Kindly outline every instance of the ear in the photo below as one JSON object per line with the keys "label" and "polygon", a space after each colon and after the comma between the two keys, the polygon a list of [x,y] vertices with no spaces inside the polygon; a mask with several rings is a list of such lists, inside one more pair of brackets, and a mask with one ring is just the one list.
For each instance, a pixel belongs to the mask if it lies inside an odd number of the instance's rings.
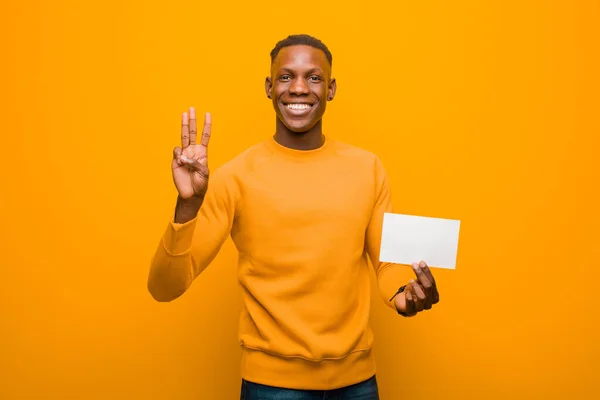
{"label": "ear", "polygon": [[336,92],[337,86],[336,79],[334,78],[332,78],[329,83],[328,89],[328,93],[327,100],[330,101],[334,99]]}
{"label": "ear", "polygon": [[267,97],[270,98],[272,97],[272,81],[270,77],[266,77],[265,82],[265,89]]}

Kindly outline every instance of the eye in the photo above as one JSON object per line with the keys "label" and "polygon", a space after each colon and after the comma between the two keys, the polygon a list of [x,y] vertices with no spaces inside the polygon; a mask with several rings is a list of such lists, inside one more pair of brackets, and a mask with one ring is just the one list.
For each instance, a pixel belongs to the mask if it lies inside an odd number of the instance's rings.
{"label": "eye", "polygon": [[318,76],[312,76],[308,78],[310,79],[308,80],[314,81],[312,82],[317,82],[321,81],[321,78]]}
{"label": "eye", "polygon": [[291,76],[286,74],[287,75],[281,75],[279,79],[283,81],[287,81],[287,80],[291,79]]}

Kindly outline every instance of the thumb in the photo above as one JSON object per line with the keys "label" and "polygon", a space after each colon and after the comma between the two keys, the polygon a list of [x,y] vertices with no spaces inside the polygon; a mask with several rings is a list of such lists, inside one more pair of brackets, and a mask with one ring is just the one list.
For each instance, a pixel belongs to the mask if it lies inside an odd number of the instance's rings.
{"label": "thumb", "polygon": [[185,156],[186,155],[181,155],[181,159],[184,164],[190,167],[190,168],[204,177],[207,178],[209,173],[208,167],[207,156],[200,159],[191,159]]}
{"label": "thumb", "polygon": [[400,293],[402,294],[397,295],[394,300],[394,304],[397,310],[402,312],[406,312],[406,298],[404,293]]}

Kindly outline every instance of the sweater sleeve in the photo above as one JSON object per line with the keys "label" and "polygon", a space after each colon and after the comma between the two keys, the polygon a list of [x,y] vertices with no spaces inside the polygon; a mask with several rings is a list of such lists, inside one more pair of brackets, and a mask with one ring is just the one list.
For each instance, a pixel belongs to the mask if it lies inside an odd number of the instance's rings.
{"label": "sweater sleeve", "polygon": [[172,218],[162,236],[151,262],[147,285],[150,293],[155,300],[163,302],[171,301],[182,295],[190,286],[193,281],[215,258],[231,231],[239,202],[235,179],[222,168],[215,170],[211,175],[207,192],[202,205],[196,217],[188,222],[181,224],[175,223]]}
{"label": "sweater sleeve", "polygon": [[375,271],[380,295],[387,306],[395,310],[394,300],[390,300],[401,286],[409,282],[411,269],[403,265],[379,261],[382,233],[383,219],[384,213],[393,213],[391,193],[389,182],[386,172],[379,158],[376,158],[375,166],[376,188],[375,202],[369,224],[367,228],[365,243],[365,247]]}

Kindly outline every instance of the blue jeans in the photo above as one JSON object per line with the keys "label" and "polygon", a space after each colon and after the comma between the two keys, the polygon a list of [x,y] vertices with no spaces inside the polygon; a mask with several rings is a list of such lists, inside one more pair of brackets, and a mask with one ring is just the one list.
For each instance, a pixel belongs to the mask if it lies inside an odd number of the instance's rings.
{"label": "blue jeans", "polygon": [[368,380],[352,385],[337,389],[329,390],[304,390],[288,389],[269,386],[242,380],[241,393],[240,400],[379,400],[377,381],[375,375]]}

